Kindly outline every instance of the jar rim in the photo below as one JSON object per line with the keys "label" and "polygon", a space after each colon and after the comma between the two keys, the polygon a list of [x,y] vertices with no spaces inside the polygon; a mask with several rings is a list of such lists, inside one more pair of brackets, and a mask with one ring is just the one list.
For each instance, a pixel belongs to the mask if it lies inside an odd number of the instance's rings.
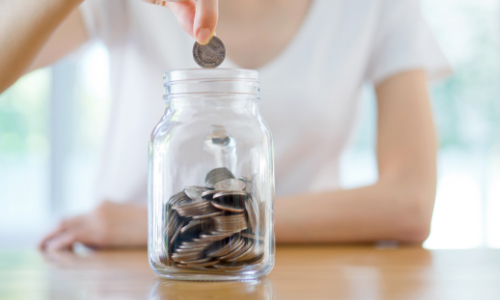
{"label": "jar rim", "polygon": [[258,81],[258,71],[254,70],[246,69],[234,69],[224,68],[208,69],[195,68],[191,69],[181,69],[165,71],[164,80],[165,85],[173,84],[180,81],[197,80],[202,80],[207,79],[212,80],[233,80],[254,81]]}

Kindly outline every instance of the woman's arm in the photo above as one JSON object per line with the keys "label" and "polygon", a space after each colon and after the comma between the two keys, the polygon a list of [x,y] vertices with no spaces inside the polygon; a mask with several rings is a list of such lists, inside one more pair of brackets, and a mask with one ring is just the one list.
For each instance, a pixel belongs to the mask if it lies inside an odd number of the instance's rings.
{"label": "woman's arm", "polygon": [[[30,71],[50,64],[70,53],[86,42],[88,38],[79,12],[76,8],[85,0],[0,0],[0,94],[24,74]],[[207,43],[214,34],[218,16],[218,0],[183,1],[175,2],[164,2],[153,0],[143,0],[147,2],[165,4],[171,9],[181,25],[187,32],[201,43]]]}
{"label": "woman's arm", "polygon": [[74,10],[55,31],[39,53],[28,70],[28,72],[50,65],[74,51],[84,44],[88,39],[88,35],[82,18],[79,10]]}
{"label": "woman's arm", "polygon": [[[18,79],[22,75],[29,70],[36,58],[58,28],[68,17],[83,0],[1,0],[0,6],[0,93],[4,91]],[[60,41],[56,44],[63,50],[66,50],[67,43]],[[85,35],[83,31],[83,40],[85,40]]]}
{"label": "woman's arm", "polygon": [[436,187],[436,159],[437,145],[430,103],[427,91],[425,71],[416,70],[398,74],[384,81],[376,87],[378,106],[378,123],[377,158],[379,173],[379,180],[373,185],[355,189],[292,196],[277,199],[275,209],[275,229],[277,242],[284,243],[360,242],[366,242],[380,240],[396,240],[404,242],[419,243],[423,242],[429,234]]}

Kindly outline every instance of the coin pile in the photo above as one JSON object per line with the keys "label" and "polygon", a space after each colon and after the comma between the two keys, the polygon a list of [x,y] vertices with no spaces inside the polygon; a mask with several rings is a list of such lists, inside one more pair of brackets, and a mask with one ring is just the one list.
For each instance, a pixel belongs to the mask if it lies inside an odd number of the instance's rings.
{"label": "coin pile", "polygon": [[214,36],[210,40],[206,45],[202,45],[197,42],[196,41],[193,47],[193,57],[196,63],[203,68],[215,68],[219,66],[225,60],[226,54],[226,48],[222,40]]}
{"label": "coin pile", "polygon": [[228,168],[218,168],[209,172],[205,179],[205,186],[190,186],[171,197],[165,207],[164,223],[165,253],[159,258],[164,264],[181,268],[212,270],[239,270],[247,265],[260,263],[263,259],[264,250],[259,228],[262,216],[257,199],[252,191],[252,181],[242,177],[237,179]]}

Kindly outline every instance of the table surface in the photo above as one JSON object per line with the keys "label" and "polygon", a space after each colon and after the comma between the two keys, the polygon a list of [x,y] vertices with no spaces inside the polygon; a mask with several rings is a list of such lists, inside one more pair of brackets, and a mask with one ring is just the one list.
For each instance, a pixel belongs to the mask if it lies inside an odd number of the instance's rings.
{"label": "table surface", "polygon": [[368,299],[500,299],[500,250],[492,249],[448,250],[428,250],[418,247],[379,248],[372,246],[279,246],[276,251],[276,266],[269,275],[255,281],[245,282],[190,282],[163,280],[157,278],[149,268],[146,251],[97,251],[84,254],[64,253],[42,254],[34,250],[20,251],[0,250],[0,299],[151,299]]}

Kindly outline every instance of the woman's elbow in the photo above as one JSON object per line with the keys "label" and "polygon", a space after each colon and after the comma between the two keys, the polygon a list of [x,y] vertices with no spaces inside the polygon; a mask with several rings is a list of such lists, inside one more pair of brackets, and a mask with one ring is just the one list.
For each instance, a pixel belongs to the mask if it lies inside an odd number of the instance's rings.
{"label": "woman's elbow", "polygon": [[428,237],[430,233],[432,215],[434,206],[435,195],[435,191],[426,193],[413,193],[409,190],[403,198],[397,201],[402,202],[400,215],[397,219],[397,225],[400,229],[398,238],[401,242],[412,243],[423,243]]}
{"label": "woman's elbow", "polygon": [[420,244],[424,242],[428,237],[430,233],[430,222],[426,223],[421,222],[423,223],[419,224],[413,224],[410,226],[406,226],[399,239],[401,242],[415,244]]}

